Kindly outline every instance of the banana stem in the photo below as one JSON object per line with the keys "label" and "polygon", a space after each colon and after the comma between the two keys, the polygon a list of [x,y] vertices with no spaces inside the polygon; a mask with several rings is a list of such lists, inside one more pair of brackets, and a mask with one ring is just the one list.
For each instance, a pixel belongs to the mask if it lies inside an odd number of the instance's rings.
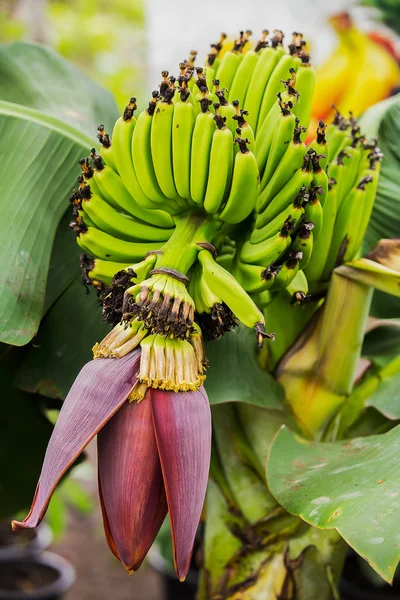
{"label": "banana stem", "polygon": [[304,334],[290,353],[283,360],[278,370],[278,379],[285,388],[287,401],[304,432],[308,437],[320,438],[326,426],[342,405],[352,390],[353,383],[358,361],[360,357],[365,327],[373,292],[372,288],[334,273],[330,285],[326,303],[319,316],[318,322],[313,324],[313,329]]}
{"label": "banana stem", "polygon": [[219,224],[212,218],[200,213],[192,213],[182,217],[175,217],[176,227],[171,237],[161,249],[161,253],[156,263],[156,269],[160,267],[174,269],[185,275],[196,260],[198,253],[202,248],[196,244],[203,242],[210,243],[214,235],[219,228]]}

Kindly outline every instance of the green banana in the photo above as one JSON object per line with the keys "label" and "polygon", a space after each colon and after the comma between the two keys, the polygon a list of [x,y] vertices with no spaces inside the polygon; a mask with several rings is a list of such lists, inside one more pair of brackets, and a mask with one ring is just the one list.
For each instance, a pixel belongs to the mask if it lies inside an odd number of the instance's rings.
{"label": "green banana", "polygon": [[87,271],[88,276],[94,283],[101,282],[107,285],[111,284],[115,274],[120,271],[126,269],[131,266],[129,263],[122,263],[107,261],[97,258],[89,261],[90,266],[90,270]]}
{"label": "green banana", "polygon": [[286,286],[285,290],[289,295],[292,300],[292,305],[299,301],[304,301],[305,297],[307,297],[309,286],[308,288],[308,283],[307,278],[304,272],[300,268],[290,283]]}
{"label": "green banana", "polygon": [[215,86],[215,94],[218,100],[214,105],[215,112],[226,118],[226,124],[231,131],[234,136],[237,126],[235,119],[236,114],[236,110],[234,106],[225,98],[225,93],[223,89],[220,89],[219,80],[214,80]]}
{"label": "green banana", "polygon": [[218,211],[223,201],[229,196],[233,165],[233,137],[231,131],[226,127],[224,118],[217,114],[214,118],[217,128],[213,133],[206,192],[204,202],[204,207],[207,212],[213,214]]}
{"label": "green banana", "polygon": [[198,206],[202,206],[204,201],[208,177],[209,167],[209,160],[213,136],[216,128],[214,120],[214,115],[209,110],[210,101],[206,98],[201,101],[201,113],[197,115],[192,138],[190,174],[190,196]]}
{"label": "green banana", "polygon": [[293,281],[297,274],[299,270],[302,257],[302,251],[289,251],[288,257],[280,267],[278,272],[274,279],[270,289],[271,292],[276,292],[281,290],[287,287]]}
{"label": "green banana", "polygon": [[359,174],[359,166],[361,158],[361,151],[357,139],[354,139],[352,145],[345,147],[343,157],[344,167],[342,171],[342,176],[337,181],[337,196],[338,206],[339,208],[343,200],[348,194],[356,182]]}
{"label": "green banana", "polygon": [[299,257],[299,266],[303,271],[307,266],[311,258],[313,250],[314,237],[313,235],[314,223],[311,221],[307,221],[302,223],[292,244],[290,250],[295,253],[299,253],[302,255]]}
{"label": "green banana", "polygon": [[235,42],[234,47],[223,56],[216,75],[217,79],[219,79],[223,87],[230,89],[234,78],[243,58],[242,50],[251,32],[246,32],[246,35],[241,31],[240,37]]}
{"label": "green banana", "polygon": [[244,220],[254,209],[259,193],[259,174],[255,157],[253,153],[248,150],[247,145],[248,140],[238,138],[234,141],[239,144],[239,151],[235,157],[231,190],[227,202],[220,215],[220,219],[234,225]]}
{"label": "green banana", "polygon": [[119,213],[106,202],[96,195],[92,194],[88,198],[84,198],[82,202],[82,206],[84,210],[99,229],[103,230],[111,235],[127,241],[165,241],[169,239],[174,229],[164,229],[141,223],[126,215]]}
{"label": "green banana", "polygon": [[153,116],[159,95],[156,90],[152,95],[152,99],[149,103],[147,110],[143,111],[138,117],[132,138],[132,144],[131,149],[133,164],[140,186],[147,197],[153,201],[159,203],[167,204],[166,199],[158,184],[154,169],[151,148],[151,133]]}
{"label": "green banana", "polygon": [[247,264],[243,262],[240,259],[236,262],[235,267],[234,274],[236,278],[240,283],[246,292],[250,294],[259,294],[270,288],[273,283],[274,279],[265,280],[263,276],[265,272],[265,267],[257,265]]}
{"label": "green banana", "polygon": [[[235,108],[236,114],[233,118],[237,124],[237,128],[235,131],[239,136],[249,140],[248,148],[257,157],[254,133],[246,118],[248,116],[248,112],[240,109],[239,101],[235,100],[232,102],[232,106]],[[238,129],[241,131],[239,135]]]}
{"label": "green banana", "polygon": [[323,279],[324,269],[331,244],[337,211],[336,184],[332,179],[330,183],[326,201],[323,207],[323,221],[321,230],[318,239],[314,240],[311,258],[307,266],[304,270],[307,279],[311,282],[319,281]]}
{"label": "green banana", "polygon": [[380,152],[372,153],[369,168],[364,172],[369,176],[373,178],[371,185],[368,185],[364,202],[362,209],[361,221],[359,225],[358,230],[355,235],[354,244],[355,249],[361,246],[363,240],[369,223],[375,199],[381,164],[383,156]]}
{"label": "green banana", "polygon": [[262,346],[264,337],[274,338],[273,334],[266,334],[264,328],[264,316],[233,275],[232,275],[217,263],[214,260],[208,250],[203,250],[199,252],[198,259],[203,268],[202,275],[210,288],[230,309],[234,314],[245,326],[256,329],[259,346]]}
{"label": "green banana", "polygon": [[118,119],[115,124],[112,137],[113,141],[112,147],[117,171],[129,192],[136,201],[145,208],[153,209],[157,209],[157,203],[152,201],[146,196],[141,187],[132,160],[132,138],[136,124],[136,120],[134,113],[137,107],[136,102],[136,98],[132,97],[124,111],[123,116]]}
{"label": "green banana", "polygon": [[256,133],[256,138],[258,133],[258,132],[275,101],[277,93],[281,90],[282,80],[285,80],[287,75],[290,71],[290,69],[294,69],[296,72],[302,60],[296,55],[287,54],[282,56],[272,72],[265,89],[264,92],[257,122]]}
{"label": "green banana", "polygon": [[324,271],[324,280],[328,276],[332,269],[343,262],[348,260],[352,260],[359,248],[356,245],[359,239],[358,234],[362,220],[364,207],[366,203],[367,193],[366,188],[373,180],[372,175],[364,175],[356,187],[354,187],[338,208],[338,211],[333,233],[332,241]]}
{"label": "green banana", "polygon": [[296,89],[299,94],[299,98],[293,110],[294,114],[299,118],[302,125],[308,128],[311,119],[312,99],[314,92],[316,77],[315,69],[309,64],[309,55],[306,53],[301,53],[302,64],[298,68],[296,74]]}
{"label": "green banana", "polygon": [[325,201],[327,196],[329,184],[328,176],[324,168],[320,164],[326,160],[325,156],[320,154],[315,154],[312,158],[312,162],[313,170],[312,179],[314,186],[322,189],[322,193],[319,198],[321,203],[322,207],[324,207]]}
{"label": "green banana", "polygon": [[272,45],[260,50],[260,56],[254,69],[247,91],[243,107],[249,114],[248,121],[254,131],[257,131],[260,108],[265,89],[272,72],[282,56],[286,53],[282,45],[282,32],[277,31],[271,42]]}
{"label": "green banana", "polygon": [[[302,155],[303,165],[294,172],[295,164],[297,167],[301,149],[300,146],[299,156],[295,155],[295,150],[288,149],[268,185],[260,195],[258,201],[257,211],[259,214],[256,221],[258,229],[260,228],[275,217],[288,205],[304,186],[308,186],[312,179],[311,168],[311,159],[312,155],[310,150],[306,155]],[[296,160],[294,164],[289,161],[289,151],[292,156],[295,156]]]}
{"label": "green banana", "polygon": [[133,263],[141,259],[148,251],[157,250],[162,247],[163,242],[131,242],[123,241],[114,237],[109,234],[89,226],[86,231],[79,234],[77,238],[78,244],[87,252],[96,258],[107,260],[114,262],[126,262]]}
{"label": "green banana", "polygon": [[277,120],[278,122],[274,135],[272,139],[267,161],[261,182],[262,190],[266,187],[281,160],[289,146],[290,142],[292,141],[296,124],[296,116],[291,112],[292,104],[283,102],[280,93],[278,93],[278,100],[281,113]]}
{"label": "green banana", "polygon": [[151,130],[151,151],[154,169],[159,186],[164,195],[168,198],[175,199],[178,195],[175,185],[174,178],[172,150],[172,126],[174,114],[174,104],[172,101],[175,92],[175,88],[171,87],[165,91],[163,99],[157,102],[152,121]]}
{"label": "green banana", "polygon": [[128,191],[119,175],[111,169],[103,164],[101,157],[92,150],[92,156],[95,169],[94,176],[94,180],[97,184],[103,196],[108,200],[112,198],[113,202],[109,204],[115,207],[115,203],[118,208],[139,219],[145,222],[162,227],[174,227],[174,220],[170,214],[160,209],[154,210],[145,208],[136,202]]}
{"label": "green banana", "polygon": [[101,155],[105,163],[108,166],[116,172],[117,172],[117,168],[115,160],[114,147],[114,141],[115,140],[111,141],[109,134],[105,132],[104,125],[98,125],[98,130],[97,137],[101,145]]}
{"label": "green banana", "polygon": [[173,167],[173,174],[177,192],[183,198],[190,199],[190,175],[192,138],[194,129],[195,117],[193,106],[189,100],[190,94],[190,90],[181,87],[180,98],[176,104],[174,110],[172,128],[172,145]]}
{"label": "green banana", "polygon": [[320,120],[317,127],[316,136],[314,140],[310,143],[308,147],[314,150],[319,157],[319,163],[321,168],[326,171],[328,162],[329,150],[329,146],[327,141],[326,136],[327,125],[321,120]]}
{"label": "green banana", "polygon": [[294,201],[291,205],[284,209],[275,218],[268,222],[262,227],[258,229],[257,227],[253,229],[250,239],[251,243],[256,244],[263,241],[279,232],[283,226],[284,223],[288,218],[295,222],[294,223],[292,231],[294,232],[301,221],[304,211],[303,202],[307,200],[308,196],[305,186],[297,195]]}
{"label": "green banana", "polygon": [[232,104],[234,100],[238,101],[240,105],[244,105],[247,91],[254,71],[258,62],[260,55],[260,51],[267,46],[266,38],[268,34],[268,30],[264,30],[260,39],[255,48],[247,51],[242,60],[236,72],[229,92],[228,98]]}
{"label": "green banana", "polygon": [[250,264],[257,264],[266,266],[276,262],[290,246],[291,242],[290,234],[294,225],[292,220],[288,218],[279,232],[273,236],[257,244],[253,244],[249,241],[246,241],[243,245],[240,252],[240,259],[244,262]]}
{"label": "green banana", "polygon": [[306,219],[314,223],[314,230],[313,235],[315,239],[317,239],[321,230],[323,222],[323,209],[320,201],[318,196],[323,195],[323,190],[321,186],[315,186],[312,180],[309,190],[309,197],[307,202],[305,206],[305,215]]}

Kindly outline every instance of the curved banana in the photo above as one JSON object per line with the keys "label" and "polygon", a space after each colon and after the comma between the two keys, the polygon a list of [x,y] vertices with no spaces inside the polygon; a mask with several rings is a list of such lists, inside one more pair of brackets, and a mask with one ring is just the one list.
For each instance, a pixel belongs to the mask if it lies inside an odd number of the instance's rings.
{"label": "curved banana", "polygon": [[278,101],[280,109],[280,114],[277,118],[277,125],[272,139],[267,161],[261,182],[262,190],[266,187],[286,151],[289,147],[291,141],[292,141],[296,124],[296,116],[291,112],[291,108],[289,104],[282,101],[280,92],[278,94]]}
{"label": "curved banana", "polygon": [[83,199],[82,204],[83,209],[98,228],[118,238],[129,241],[167,241],[172,234],[173,229],[163,229],[147,224],[141,223],[126,215],[119,213],[106,202],[93,193],[89,198]]}
{"label": "curved banana", "polygon": [[320,119],[316,132],[316,136],[314,140],[310,143],[308,147],[314,150],[319,157],[319,164],[322,169],[326,171],[328,161],[329,153],[329,145],[327,141],[326,136],[327,125]]}
{"label": "curved banana", "polygon": [[246,241],[243,245],[240,252],[240,259],[247,264],[257,264],[265,267],[277,261],[291,245],[291,241],[290,234],[294,225],[289,217],[279,232],[273,236],[257,244],[253,244],[249,241]]}
{"label": "curved banana", "polygon": [[299,98],[293,109],[294,114],[299,118],[301,123],[304,127],[308,128],[310,123],[312,107],[312,101],[316,79],[316,74],[314,68],[310,65],[308,53],[302,56],[302,64],[298,67],[296,75],[296,89],[299,95]]}
{"label": "curved banana", "polygon": [[276,65],[280,59],[285,53],[282,43],[282,38],[277,35],[272,40],[272,45],[260,50],[260,56],[255,67],[249,84],[244,102],[243,107],[249,113],[248,122],[256,133],[258,126],[259,113],[264,92],[269,79]]}
{"label": "curved banana", "polygon": [[258,132],[275,101],[278,92],[282,91],[282,80],[286,80],[292,69],[296,72],[302,60],[296,55],[287,54],[282,56],[272,72],[265,88],[257,122],[256,133],[256,138],[258,133]]}
{"label": "curved banana", "polygon": [[231,131],[226,127],[224,118],[217,114],[214,118],[217,126],[212,138],[212,144],[211,148],[206,192],[204,202],[204,207],[207,212],[213,214],[218,211],[223,201],[229,196],[233,165],[233,137]]}
{"label": "curved banana", "polygon": [[209,109],[209,100],[206,98],[201,101],[201,113],[197,115],[193,133],[191,151],[190,178],[190,195],[194,202],[200,206],[203,205],[207,184],[209,168],[209,161],[212,141],[216,126],[214,120],[214,116]]}
{"label": "curved banana", "polygon": [[247,91],[252,77],[260,56],[260,51],[265,48],[267,44],[266,39],[269,31],[263,30],[261,38],[254,49],[255,50],[249,50],[244,56],[234,76],[228,96],[230,102],[237,100],[242,107],[245,101]]}
{"label": "curved banana", "polygon": [[92,152],[92,156],[95,169],[94,178],[102,194],[107,200],[112,199],[111,205],[115,207],[115,204],[121,209],[131,215],[145,222],[164,227],[174,227],[174,220],[170,214],[160,209],[154,210],[145,208],[136,202],[128,191],[119,175],[111,169],[103,164],[100,156]]}
{"label": "curved banana", "polygon": [[235,224],[242,221],[254,210],[259,192],[259,174],[255,157],[253,153],[248,150],[247,145],[247,140],[237,138],[237,142],[240,150],[235,157],[231,190],[227,202],[220,215],[220,219],[231,224]]}
{"label": "curved banana", "polygon": [[308,187],[312,179],[311,168],[311,156],[310,151],[305,155],[301,153],[303,149],[299,144],[299,156],[295,157],[298,166],[298,160],[301,156],[304,165],[293,173],[294,164],[288,160],[288,154],[291,148],[288,149],[268,185],[261,194],[258,200],[257,212],[259,213],[257,217],[257,227],[260,228],[275,217],[290,204],[299,192],[304,191],[303,186]]}
{"label": "curved banana", "polygon": [[332,240],[337,211],[336,188],[336,184],[331,180],[326,200],[323,207],[323,221],[321,230],[318,239],[314,240],[313,245],[313,250],[310,261],[304,271],[308,280],[311,282],[319,281],[324,279],[324,270]]}
{"label": "curved banana", "polygon": [[147,110],[143,111],[138,117],[132,138],[132,144],[131,148],[133,164],[140,186],[146,196],[154,202],[166,204],[166,199],[158,184],[154,169],[151,148],[151,133],[153,116],[156,106],[158,96],[158,92],[153,92],[152,99],[149,103]]}
{"label": "curved banana", "polygon": [[136,120],[134,113],[137,107],[136,102],[136,98],[132,97],[123,114],[116,122],[113,131],[112,137],[113,143],[112,147],[115,161],[116,169],[128,190],[134,199],[141,205],[146,208],[153,209],[157,209],[157,203],[152,201],[146,196],[141,187],[132,160],[132,138],[136,124]]}
{"label": "curved banana", "polygon": [[232,275],[217,263],[214,260],[208,250],[201,250],[198,257],[203,269],[202,274],[206,282],[214,293],[221,298],[234,314],[245,326],[256,329],[259,345],[261,346],[264,337],[271,337],[271,335],[265,334],[264,327],[264,316],[233,275]]}
{"label": "curved banana", "polygon": [[174,112],[174,104],[172,101],[174,95],[175,89],[170,87],[166,91],[163,98],[156,104],[151,127],[151,153],[157,181],[162,192],[167,198],[174,200],[178,195],[175,185],[174,178],[172,150],[172,127]]}
{"label": "curved banana", "polygon": [[112,169],[117,172],[114,151],[114,141],[115,140],[111,141],[109,134],[105,132],[104,125],[98,125],[98,130],[97,137],[101,145],[101,155],[105,163]]}
{"label": "curved banana", "polygon": [[[308,200],[305,205],[305,216],[307,220],[314,223],[314,230],[313,235],[315,239],[317,239],[321,230],[323,223],[323,209],[319,198],[323,193],[322,187],[316,187],[312,180],[309,190],[309,195]],[[303,264],[302,268],[305,266]]]}
{"label": "curved banana", "polygon": [[181,89],[180,98],[175,105],[172,127],[172,144],[173,172],[176,189],[181,198],[190,199],[190,183],[191,153],[192,139],[195,121],[195,115],[193,106],[189,100],[190,92],[188,89]]}
{"label": "curved banana", "polygon": [[268,280],[264,279],[265,267],[263,266],[249,264],[242,262],[240,259],[236,262],[234,274],[236,278],[240,283],[246,292],[250,294],[258,294],[264,292],[272,286],[274,280],[272,277]]}
{"label": "curved banana", "polygon": [[306,221],[301,225],[295,238],[291,246],[290,250],[295,253],[299,253],[302,255],[298,257],[299,261],[299,266],[303,271],[307,266],[311,258],[313,250],[314,238],[313,234],[314,224],[312,221]]}
{"label": "curved banana", "polygon": [[285,288],[290,285],[296,276],[299,271],[301,263],[302,257],[302,251],[290,251],[287,258],[279,268],[279,270],[276,275],[270,288],[270,292],[276,292],[281,290]]}
{"label": "curved banana", "polygon": [[283,209],[277,216],[260,228],[253,228],[250,239],[251,243],[256,244],[263,241],[279,232],[287,219],[291,220],[293,224],[292,232],[295,232],[304,214],[304,209],[303,204],[305,197],[307,197],[305,186],[303,190],[299,193],[298,193],[293,203],[286,208]]}
{"label": "curved banana", "polygon": [[96,258],[92,260],[89,260],[90,269],[87,270],[87,274],[90,279],[94,282],[101,282],[107,285],[110,285],[116,273],[122,270],[126,269],[131,266],[129,263],[122,263],[103,260]]}
{"label": "curved banana", "polygon": [[242,50],[244,43],[244,37],[242,32],[240,36],[235,42],[233,48],[224,54],[216,74],[217,79],[218,79],[223,87],[230,89],[232,83],[236,73],[243,58]]}
{"label": "curved banana", "polygon": [[131,242],[123,241],[114,237],[109,234],[94,228],[88,227],[86,232],[80,233],[77,238],[78,244],[87,252],[96,258],[116,262],[128,262],[131,264],[142,259],[146,253],[153,250],[157,250],[162,247],[163,242]]}

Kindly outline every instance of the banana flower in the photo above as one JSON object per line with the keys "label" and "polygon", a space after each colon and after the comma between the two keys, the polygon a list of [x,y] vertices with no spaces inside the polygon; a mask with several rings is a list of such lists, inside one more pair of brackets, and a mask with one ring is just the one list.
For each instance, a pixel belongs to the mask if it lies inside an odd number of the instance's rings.
{"label": "banana flower", "polygon": [[49,443],[30,512],[22,522],[13,521],[13,530],[37,527],[42,520],[58,482],[96,434],[98,447],[98,481],[105,533],[111,550],[129,572],[137,570],[148,552],[167,513],[170,514],[176,574],[183,581],[189,568],[194,540],[206,492],[211,448],[211,419],[208,399],[203,387],[195,391],[175,392],[149,388],[141,402],[128,401],[130,394],[137,381],[141,350],[135,350],[121,359],[99,358],[86,364],[77,377],[64,403]]}

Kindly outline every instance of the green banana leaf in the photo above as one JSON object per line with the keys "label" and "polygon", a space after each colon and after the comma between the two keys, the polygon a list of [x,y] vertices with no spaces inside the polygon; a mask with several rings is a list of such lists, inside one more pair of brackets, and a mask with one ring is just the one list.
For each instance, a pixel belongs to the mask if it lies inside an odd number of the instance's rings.
{"label": "green banana leaf", "polygon": [[17,43],[0,47],[0,129],[2,141],[0,149],[0,176],[2,183],[0,202],[2,213],[0,232],[2,243],[0,254],[0,287],[2,291],[0,303],[0,342],[20,346],[30,341],[37,332],[44,309],[46,283],[52,246],[58,224],[68,205],[67,198],[79,172],[76,162],[94,145],[96,124],[104,121],[108,126],[118,116],[116,107],[109,93],[82,74],[78,70],[49,49],[36,45]]}
{"label": "green banana leaf", "polygon": [[367,400],[365,405],[368,407],[372,407],[379,411],[387,418],[391,420],[400,420],[400,373],[391,378],[383,381],[382,382],[372,396]]}
{"label": "green banana leaf", "polygon": [[15,383],[17,387],[26,391],[36,393],[52,398],[64,399],[81,368],[84,364],[92,359],[92,348],[96,341],[100,341],[109,332],[109,326],[102,320],[101,313],[96,294],[92,293],[87,295],[81,281],[77,280],[68,287],[51,308],[43,320],[34,344],[28,350],[16,374]]}
{"label": "green banana leaf", "polygon": [[0,384],[2,392],[2,406],[0,416],[0,427],[1,431],[0,442],[1,469],[0,486],[0,520],[10,519],[15,516],[18,511],[25,509],[30,505],[39,474],[47,443],[52,431],[52,426],[41,411],[39,396],[18,390],[12,384],[14,374],[24,350],[7,347],[7,351],[0,361]]}
{"label": "green banana leaf", "polygon": [[267,467],[267,478],[270,491],[281,505],[291,514],[300,516],[306,522],[321,529],[336,529],[340,534],[386,581],[391,582],[400,557],[398,525],[400,506],[400,481],[398,475],[398,458],[400,443],[400,425],[384,434],[332,443],[320,443],[307,441],[283,426],[277,434],[271,446]]}
{"label": "green banana leaf", "polygon": [[[261,368],[259,361],[255,332],[241,325],[219,340],[206,343],[206,355],[210,365],[207,371],[207,377],[205,385],[211,404],[218,404],[226,402],[242,402],[265,408],[276,409],[282,409],[284,394],[283,387],[273,379],[271,375]],[[266,344],[273,343],[266,340]]]}

